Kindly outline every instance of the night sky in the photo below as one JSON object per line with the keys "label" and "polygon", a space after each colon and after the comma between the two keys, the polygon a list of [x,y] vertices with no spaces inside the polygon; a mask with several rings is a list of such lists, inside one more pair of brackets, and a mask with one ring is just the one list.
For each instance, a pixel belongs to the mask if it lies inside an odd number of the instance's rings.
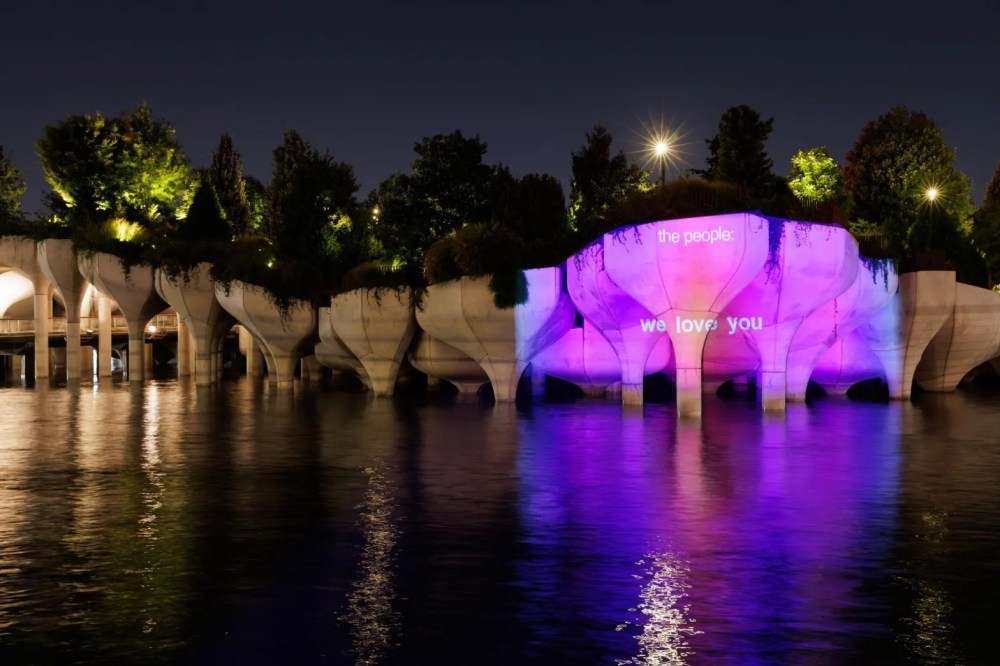
{"label": "night sky", "polygon": [[354,165],[364,195],[391,172],[409,168],[413,144],[422,137],[458,129],[468,135],[478,133],[489,145],[486,161],[507,163],[515,173],[549,172],[569,186],[571,153],[582,145],[585,133],[598,121],[609,127],[619,145],[641,162],[643,127],[663,121],[685,133],[687,166],[703,167],[705,138],[714,135],[722,111],[743,102],[776,119],[768,147],[778,173],[786,174],[794,150],[824,144],[841,160],[864,124],[899,103],[926,112],[943,127],[947,141],[957,149],[959,168],[972,177],[978,199],[1000,156],[1000,8],[985,2],[883,3],[844,1],[819,3],[721,2],[315,2],[90,2],[6,2],[0,17],[0,142],[28,180],[27,209],[36,210],[46,186],[32,146],[45,127],[71,114],[99,111],[109,116],[148,100],[156,116],[170,120],[194,166],[206,166],[222,131],[232,133],[248,173],[268,181],[273,150],[285,129],[295,128],[316,147]]}

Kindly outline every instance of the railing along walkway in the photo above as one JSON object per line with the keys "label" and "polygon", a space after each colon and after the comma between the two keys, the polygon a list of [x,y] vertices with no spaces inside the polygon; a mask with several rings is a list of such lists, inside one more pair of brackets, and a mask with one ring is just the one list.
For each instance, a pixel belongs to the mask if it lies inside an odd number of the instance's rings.
{"label": "railing along walkway", "polygon": [[[35,319],[0,319],[0,337],[22,337],[34,334],[35,328]],[[177,328],[177,314],[163,314],[156,316],[148,322],[146,329],[147,336],[158,337],[165,333],[176,332]],[[98,334],[98,317],[81,317],[81,335],[89,336]],[[55,334],[64,335],[66,330],[66,320],[62,317],[54,317],[49,320],[49,334]],[[121,316],[113,316],[111,328],[112,334],[128,333],[126,319]]]}

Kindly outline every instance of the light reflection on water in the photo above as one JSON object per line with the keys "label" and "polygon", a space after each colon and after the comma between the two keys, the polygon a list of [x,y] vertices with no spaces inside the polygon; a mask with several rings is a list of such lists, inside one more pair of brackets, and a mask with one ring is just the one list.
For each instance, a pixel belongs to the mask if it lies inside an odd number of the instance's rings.
{"label": "light reflection on water", "polygon": [[399,533],[393,519],[394,505],[392,487],[383,469],[377,466],[365,468],[364,473],[369,482],[364,501],[357,508],[359,515],[359,526],[364,538],[358,575],[347,598],[348,611],[340,619],[350,624],[356,663],[365,666],[380,664],[393,644],[399,623],[399,613],[392,608],[395,602],[393,549],[397,544]]}
{"label": "light reflection on water", "polygon": [[609,403],[484,407],[473,401],[414,403],[312,389],[282,395],[250,380],[208,390],[174,382],[59,389],[0,389],[4,420],[0,451],[0,661],[4,663],[118,662],[131,663],[553,664],[984,663],[991,661],[1000,566],[993,554],[1000,545],[1000,446],[995,437],[998,398],[971,394],[921,397],[915,404],[863,404],[832,400],[793,406],[783,416],[763,415],[743,403],[709,402],[702,422],[677,421],[671,404],[626,411]]}

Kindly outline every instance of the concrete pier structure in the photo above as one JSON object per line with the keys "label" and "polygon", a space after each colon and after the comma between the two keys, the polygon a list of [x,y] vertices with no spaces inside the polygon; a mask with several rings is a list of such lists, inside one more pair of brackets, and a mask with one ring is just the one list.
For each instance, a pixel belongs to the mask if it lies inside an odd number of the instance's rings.
{"label": "concrete pier structure", "polygon": [[81,376],[81,340],[80,321],[83,302],[89,285],[77,267],[76,255],[70,239],[48,239],[38,244],[37,249],[38,262],[45,275],[64,304],[66,325],[66,354],[65,371],[67,381],[78,381]]}
{"label": "concrete pier structure", "polygon": [[[223,308],[216,297],[216,286],[210,275],[211,265],[202,262],[188,272],[175,276],[166,275],[161,269],[155,272],[155,287],[160,297],[176,311],[188,334],[189,343],[193,346],[195,383],[199,386],[206,386],[218,382],[218,344],[235,323],[235,319]],[[180,374],[180,363],[177,370]]]}
{"label": "concrete pier structure", "polygon": [[308,353],[307,349],[316,329],[316,316],[311,304],[296,301],[285,311],[280,310],[261,287],[235,281],[226,289],[216,284],[216,297],[221,306],[265,345],[270,381],[276,383],[279,389],[289,389],[293,386],[295,370],[300,358]]}
{"label": "concrete pier structure", "polygon": [[477,362],[462,351],[419,329],[408,353],[408,360],[413,367],[427,375],[429,384],[434,380],[444,380],[455,386],[460,393],[476,393],[484,383],[489,382],[489,377]]}
{"label": "concrete pier structure", "polygon": [[[681,416],[700,416],[702,401],[702,359],[707,337],[719,324],[719,318],[726,307],[760,272],[768,258],[770,221],[748,212],[706,218],[693,218],[645,224],[604,235],[604,266],[612,280],[652,314],[657,330],[671,336],[676,369],[677,409]],[[623,402],[641,402],[641,395],[628,397],[629,387],[623,385]]]}
{"label": "concrete pier structure", "polygon": [[521,374],[533,355],[564,335],[573,323],[574,309],[568,296],[562,289],[562,275],[560,267],[524,271],[528,287],[528,302],[503,311],[495,306],[488,277],[466,277],[430,286],[416,315],[422,329],[461,351],[477,362],[489,378],[497,402],[513,401]]}
{"label": "concrete pier structure", "polygon": [[329,320],[336,335],[363,366],[375,396],[389,396],[393,393],[398,373],[416,329],[416,323],[411,288],[394,289],[359,289],[340,294],[330,300]]}
{"label": "concrete pier structure", "polygon": [[144,379],[144,350],[146,325],[152,317],[168,306],[156,292],[153,269],[148,266],[132,266],[127,272],[120,259],[112,255],[101,253],[96,253],[91,256],[81,256],[78,262],[81,273],[103,293],[112,297],[117,303],[127,323],[129,334],[128,360],[126,366],[129,380],[138,382]]}

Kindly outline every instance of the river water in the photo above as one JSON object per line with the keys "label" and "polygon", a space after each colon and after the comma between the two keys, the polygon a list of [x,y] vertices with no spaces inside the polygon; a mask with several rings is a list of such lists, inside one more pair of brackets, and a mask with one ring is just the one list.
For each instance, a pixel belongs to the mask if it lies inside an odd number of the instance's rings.
{"label": "river water", "polygon": [[243,378],[210,390],[175,381],[58,388],[0,388],[0,663],[359,664],[993,664],[1000,607],[1000,396],[963,392],[889,404],[824,399],[772,417],[744,400],[709,400],[702,422],[676,421],[673,404],[651,404],[631,412],[612,402],[491,406],[453,398],[374,399],[357,392],[306,387],[288,395]]}

